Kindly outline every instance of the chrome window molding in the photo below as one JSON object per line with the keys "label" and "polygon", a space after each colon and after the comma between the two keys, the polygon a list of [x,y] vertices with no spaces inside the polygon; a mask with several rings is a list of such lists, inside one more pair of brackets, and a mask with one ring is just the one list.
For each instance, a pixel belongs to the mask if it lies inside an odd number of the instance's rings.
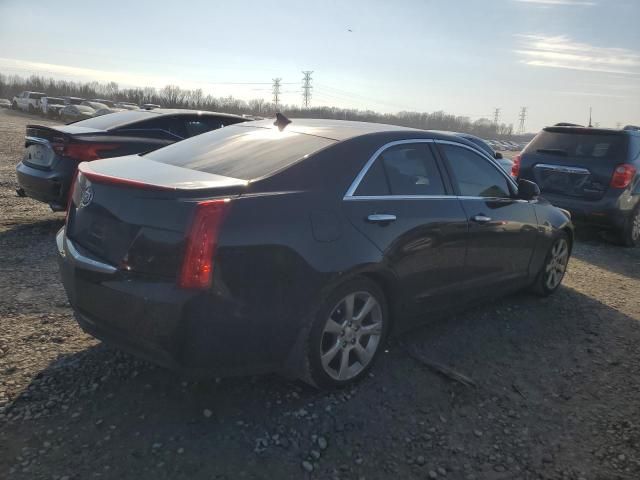
{"label": "chrome window molding", "polygon": [[455,141],[432,139],[407,139],[389,142],[378,149],[369,159],[354,180],[345,194],[343,200],[383,200],[440,199],[438,200],[455,198],[460,199],[481,199],[485,200],[492,199],[505,200],[505,198],[499,197],[476,197],[449,195],[392,195],[370,196],[357,196],[355,193],[361,182],[380,155],[386,150],[397,145],[417,143],[433,143],[450,145],[467,149],[479,155],[493,166],[507,181],[517,192],[517,183],[510,177],[506,173],[497,162],[489,157],[479,149]]}
{"label": "chrome window molding", "polygon": [[434,139],[409,139],[405,140],[401,140],[389,142],[378,149],[370,158],[356,177],[345,194],[343,198],[354,197],[354,194],[362,180],[370,168],[381,154],[386,150],[397,145],[417,143],[434,143]]}

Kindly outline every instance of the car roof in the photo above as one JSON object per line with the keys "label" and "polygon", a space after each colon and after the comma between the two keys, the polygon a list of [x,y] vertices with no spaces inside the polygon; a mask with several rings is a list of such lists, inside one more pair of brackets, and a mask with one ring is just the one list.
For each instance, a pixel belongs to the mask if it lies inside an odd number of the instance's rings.
{"label": "car roof", "polygon": [[[476,147],[472,142],[454,132],[427,130],[388,124],[327,119],[317,119],[291,118],[291,123],[284,127],[284,131],[311,135],[331,139],[339,142],[353,138],[373,134],[404,134],[409,138],[446,140]],[[237,127],[252,127],[273,129],[278,128],[274,123],[274,118],[262,120],[253,121],[235,125]]]}
{"label": "car roof", "polygon": [[629,126],[620,129],[608,128],[582,127],[582,126],[555,125],[542,128],[545,131],[555,133],[573,133],[582,134],[605,135],[640,135],[640,131]]}
{"label": "car roof", "polygon": [[151,110],[146,110],[142,109],[141,111],[146,112],[153,115],[182,115],[193,114],[209,116],[225,117],[230,118],[246,120],[245,118],[239,115],[209,111],[188,109],[178,109],[160,108],[156,108]]}

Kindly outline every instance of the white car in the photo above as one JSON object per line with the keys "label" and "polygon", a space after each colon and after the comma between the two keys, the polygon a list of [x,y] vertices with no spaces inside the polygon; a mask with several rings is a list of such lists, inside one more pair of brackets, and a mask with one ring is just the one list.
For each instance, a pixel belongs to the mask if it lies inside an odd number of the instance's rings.
{"label": "white car", "polygon": [[47,94],[38,92],[25,91],[14,97],[12,101],[12,108],[15,110],[20,110],[34,114],[41,111],[40,104],[40,100]]}
{"label": "white car", "polygon": [[58,118],[60,111],[65,105],[65,100],[62,98],[54,97],[50,97],[46,96],[41,99],[40,102],[41,111],[44,116]]}

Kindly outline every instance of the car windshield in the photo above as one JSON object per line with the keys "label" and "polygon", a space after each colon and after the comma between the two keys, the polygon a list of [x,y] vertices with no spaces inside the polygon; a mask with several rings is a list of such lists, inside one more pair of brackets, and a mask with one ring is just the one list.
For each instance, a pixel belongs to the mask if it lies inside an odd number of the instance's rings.
{"label": "car windshield", "polygon": [[64,104],[64,100],[59,98],[47,97],[47,104],[54,105],[60,105]]}
{"label": "car windshield", "polygon": [[292,132],[280,131],[275,128],[268,128],[234,125],[200,135],[147,154],[147,158],[159,162],[214,174],[246,180],[250,180],[266,176],[296,162],[306,156],[334,143],[334,141],[326,138]]}

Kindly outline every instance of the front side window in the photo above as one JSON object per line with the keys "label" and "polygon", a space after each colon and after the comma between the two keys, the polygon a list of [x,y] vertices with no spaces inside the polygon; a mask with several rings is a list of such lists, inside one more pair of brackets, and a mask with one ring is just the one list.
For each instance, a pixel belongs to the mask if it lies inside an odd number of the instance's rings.
{"label": "front side window", "polygon": [[454,177],[459,190],[460,195],[464,196],[498,198],[510,198],[511,196],[508,180],[498,170],[499,167],[491,165],[486,159],[471,150],[461,147],[446,144],[440,146],[448,161],[449,166]]}
{"label": "front side window", "polygon": [[365,176],[355,192],[355,196],[384,196],[388,195],[405,196],[427,196],[442,195],[446,194],[443,182],[436,160],[427,144],[422,143],[402,144],[391,147],[381,153]]}

